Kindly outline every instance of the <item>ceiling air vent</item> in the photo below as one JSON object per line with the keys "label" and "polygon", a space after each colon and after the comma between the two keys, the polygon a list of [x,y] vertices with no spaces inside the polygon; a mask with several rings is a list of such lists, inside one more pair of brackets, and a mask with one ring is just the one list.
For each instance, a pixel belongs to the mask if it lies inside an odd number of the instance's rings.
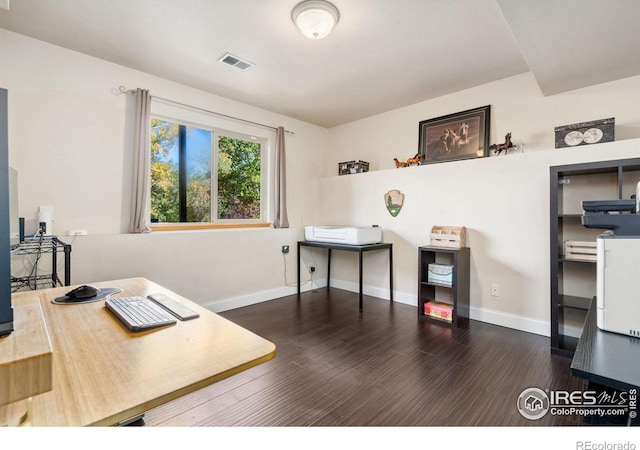
{"label": "ceiling air vent", "polygon": [[242,59],[236,56],[227,53],[221,57],[218,61],[224,64],[232,66],[241,70],[246,70],[255,65],[248,61]]}

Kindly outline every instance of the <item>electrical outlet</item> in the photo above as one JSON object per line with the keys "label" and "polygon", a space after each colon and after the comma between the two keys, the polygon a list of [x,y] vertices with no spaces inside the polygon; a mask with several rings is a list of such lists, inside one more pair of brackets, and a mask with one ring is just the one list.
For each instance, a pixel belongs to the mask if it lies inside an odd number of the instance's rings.
{"label": "electrical outlet", "polygon": [[285,254],[289,253],[289,245],[283,245],[282,248],[282,253]]}
{"label": "electrical outlet", "polygon": [[316,267],[314,266],[309,266],[309,273],[314,273],[316,271]]}
{"label": "electrical outlet", "polygon": [[500,286],[497,284],[491,284],[491,296],[498,297],[500,296]]}
{"label": "electrical outlet", "polygon": [[69,230],[67,233],[68,236],[84,236],[88,235],[88,231],[87,230],[79,229],[77,230]]}

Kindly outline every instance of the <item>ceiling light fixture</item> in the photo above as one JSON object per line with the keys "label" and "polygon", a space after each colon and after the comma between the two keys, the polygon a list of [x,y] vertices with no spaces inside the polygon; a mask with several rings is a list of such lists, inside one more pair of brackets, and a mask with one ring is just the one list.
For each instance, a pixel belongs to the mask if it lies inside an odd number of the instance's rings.
{"label": "ceiling light fixture", "polygon": [[321,39],[327,36],[331,31],[339,19],[339,11],[334,5],[324,0],[307,0],[298,4],[293,8],[291,16],[294,23],[301,31],[305,36],[311,39]]}

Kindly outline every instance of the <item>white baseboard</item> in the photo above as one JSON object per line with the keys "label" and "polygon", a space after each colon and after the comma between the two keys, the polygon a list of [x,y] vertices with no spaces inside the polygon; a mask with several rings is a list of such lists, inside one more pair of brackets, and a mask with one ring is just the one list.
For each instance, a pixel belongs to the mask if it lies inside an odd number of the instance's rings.
{"label": "white baseboard", "polygon": [[[239,308],[256,304],[295,294],[297,293],[297,286],[286,286],[278,288],[254,293],[243,296],[231,298],[203,305],[206,308],[217,313]],[[309,281],[301,286],[301,293],[326,286],[326,282],[313,280],[313,286]]]}
{"label": "white baseboard", "polygon": [[[382,299],[389,300],[389,289],[363,285],[363,294],[371,296]],[[359,286],[357,283],[349,282],[341,280],[337,280],[331,279],[330,283],[332,287],[349,291],[354,292],[359,292]],[[418,304],[415,302],[414,306]],[[397,293],[394,291],[394,295]],[[403,301],[397,300],[403,303]]]}
{"label": "white baseboard", "polygon": [[550,324],[549,322],[517,315],[481,308],[470,307],[470,318],[476,320],[522,331],[549,337],[550,335]]}
{"label": "white baseboard", "polygon": [[[470,318],[476,320],[496,325],[531,333],[549,337],[550,335],[550,323],[548,322],[517,315],[481,308],[470,307]],[[382,288],[363,285],[363,294],[383,299],[389,299],[389,290]],[[417,299],[415,295],[394,291],[394,301],[405,304],[417,307]],[[359,284],[340,280],[331,280],[331,286],[353,292],[359,292]]]}
{"label": "white baseboard", "polygon": [[[544,336],[550,336],[550,326],[549,322],[483,308],[470,307],[470,319]],[[228,299],[205,305],[206,308],[216,313],[247,306],[287,296],[297,294],[297,286],[286,286],[283,287]],[[363,295],[389,300],[389,289],[363,285]],[[394,291],[394,301],[412,306],[417,307],[417,299],[415,295]],[[359,292],[359,284],[340,280],[331,280],[331,286],[353,292]],[[301,287],[302,293],[317,288],[326,287],[326,280],[314,280],[312,285],[308,282]]]}

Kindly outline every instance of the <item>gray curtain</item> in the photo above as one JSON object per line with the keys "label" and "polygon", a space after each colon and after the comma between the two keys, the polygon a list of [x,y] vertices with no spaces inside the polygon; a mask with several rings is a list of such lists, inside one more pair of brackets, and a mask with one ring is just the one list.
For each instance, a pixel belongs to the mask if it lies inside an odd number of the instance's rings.
{"label": "gray curtain", "polygon": [[151,97],[148,90],[141,89],[137,89],[134,94],[136,103],[135,108],[133,161],[133,177],[129,233],[146,233],[151,232],[149,214],[150,153],[150,109]]}
{"label": "gray curtain", "polygon": [[286,204],[286,172],[285,149],[285,132],[283,127],[278,127],[276,134],[275,176],[275,215],[274,228],[289,228]]}

